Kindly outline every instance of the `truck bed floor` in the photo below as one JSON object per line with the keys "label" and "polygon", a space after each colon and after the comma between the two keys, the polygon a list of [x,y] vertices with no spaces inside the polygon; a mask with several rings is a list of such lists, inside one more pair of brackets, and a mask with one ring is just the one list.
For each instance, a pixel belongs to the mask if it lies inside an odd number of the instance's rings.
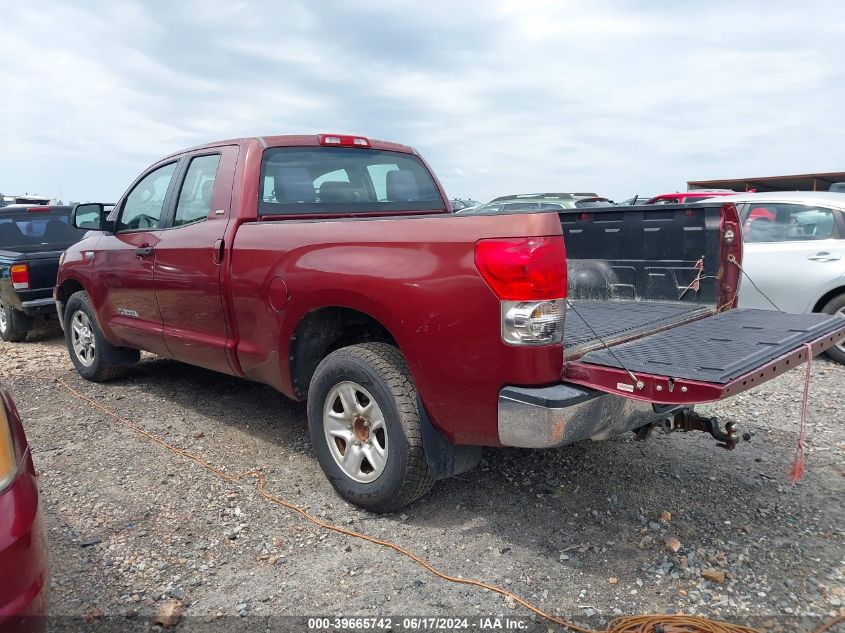
{"label": "truck bed floor", "polygon": [[725,384],[797,348],[804,343],[824,336],[842,328],[845,322],[841,316],[824,314],[787,314],[774,311],[750,309],[736,309],[684,324],[677,327],[614,346],[612,354],[605,349],[588,352],[580,360],[584,363],[614,367],[624,367],[632,371],[671,377]]}
{"label": "truck bed floor", "polygon": [[686,321],[713,311],[713,307],[695,304],[647,301],[611,301],[571,300],[564,327],[564,352],[568,360],[592,349],[603,348],[600,338],[609,345],[681,321]]}

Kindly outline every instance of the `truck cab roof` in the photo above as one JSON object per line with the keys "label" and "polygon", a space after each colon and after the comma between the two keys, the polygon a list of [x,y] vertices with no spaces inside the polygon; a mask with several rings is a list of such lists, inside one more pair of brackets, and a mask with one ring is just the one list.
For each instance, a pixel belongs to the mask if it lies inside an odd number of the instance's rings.
{"label": "truck cab roof", "polygon": [[[259,144],[265,148],[278,147],[297,147],[348,146],[387,151],[392,151],[417,155],[418,153],[413,147],[393,142],[374,139],[359,135],[335,134],[319,133],[321,134],[293,135],[272,135],[236,138],[216,141],[184,149],[171,153],[167,158],[189,152],[230,145],[240,145]],[[366,143],[362,144],[352,142],[328,143],[326,139],[338,138],[344,141],[351,139],[360,139]]]}

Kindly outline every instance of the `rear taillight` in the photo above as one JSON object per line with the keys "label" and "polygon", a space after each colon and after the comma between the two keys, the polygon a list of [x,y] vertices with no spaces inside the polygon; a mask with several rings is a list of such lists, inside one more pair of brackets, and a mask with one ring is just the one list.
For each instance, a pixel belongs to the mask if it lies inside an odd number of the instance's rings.
{"label": "rear taillight", "polygon": [[477,242],[475,252],[475,263],[482,277],[501,302],[501,329],[503,342],[514,345],[546,345],[562,343],[567,287],[565,249],[562,235],[542,237],[485,239]]}
{"label": "rear taillight", "polygon": [[503,300],[522,300],[562,298],[566,296],[567,287],[565,250],[563,236],[549,236],[547,237],[507,238],[484,239],[477,242],[475,250],[475,264],[481,275],[496,295]]}
{"label": "rear taillight", "polygon": [[30,288],[30,282],[28,264],[15,264],[11,266],[10,273],[13,288],[18,290]]}
{"label": "rear taillight", "polygon": [[523,302],[507,301],[501,301],[502,324],[501,329],[502,341],[512,345],[545,345],[562,343],[565,314],[565,298],[552,300]]}

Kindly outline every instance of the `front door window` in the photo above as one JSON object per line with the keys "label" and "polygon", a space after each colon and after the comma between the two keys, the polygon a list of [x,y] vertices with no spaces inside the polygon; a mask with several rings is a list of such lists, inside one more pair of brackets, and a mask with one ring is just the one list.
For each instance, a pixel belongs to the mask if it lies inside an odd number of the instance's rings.
{"label": "front door window", "polygon": [[118,232],[132,230],[146,230],[158,228],[170,182],[176,167],[176,162],[172,162],[151,172],[136,185],[127,197],[120,215],[116,229]]}

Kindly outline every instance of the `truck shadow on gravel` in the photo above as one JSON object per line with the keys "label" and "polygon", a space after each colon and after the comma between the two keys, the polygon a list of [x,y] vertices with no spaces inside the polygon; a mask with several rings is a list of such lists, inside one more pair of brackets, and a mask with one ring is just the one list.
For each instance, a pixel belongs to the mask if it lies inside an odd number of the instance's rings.
{"label": "truck shadow on gravel", "polygon": [[816,490],[817,476],[810,474],[802,488],[790,488],[786,479],[792,434],[786,432],[783,445],[743,444],[734,453],[721,450],[704,434],[654,434],[647,442],[635,442],[628,436],[604,442],[585,442],[553,450],[486,449],[481,465],[472,471],[437,484],[430,494],[396,514],[378,517],[351,507],[334,494],[312,454],[307,432],[305,404],[292,402],[271,388],[164,359],[140,362],[120,384],[135,386],[140,393],[170,402],[187,413],[210,419],[251,435],[269,448],[252,450],[257,464],[271,466],[269,481],[291,478],[286,460],[274,457],[273,447],[308,458],[295,469],[309,507],[323,507],[330,518],[351,516],[363,524],[386,521],[401,529],[413,526],[415,533],[446,539],[447,532],[483,544],[490,557],[540,556],[543,564],[622,577],[641,575],[646,567],[664,564],[674,558],[665,548],[666,539],[678,538],[684,553],[697,548],[723,556],[753,558],[755,548],[762,559],[769,548],[783,548],[792,566],[805,557],[821,556],[830,543],[810,535],[798,547],[795,542],[796,529],[811,523],[834,532],[837,510],[820,517],[814,509],[829,503],[824,490]]}

